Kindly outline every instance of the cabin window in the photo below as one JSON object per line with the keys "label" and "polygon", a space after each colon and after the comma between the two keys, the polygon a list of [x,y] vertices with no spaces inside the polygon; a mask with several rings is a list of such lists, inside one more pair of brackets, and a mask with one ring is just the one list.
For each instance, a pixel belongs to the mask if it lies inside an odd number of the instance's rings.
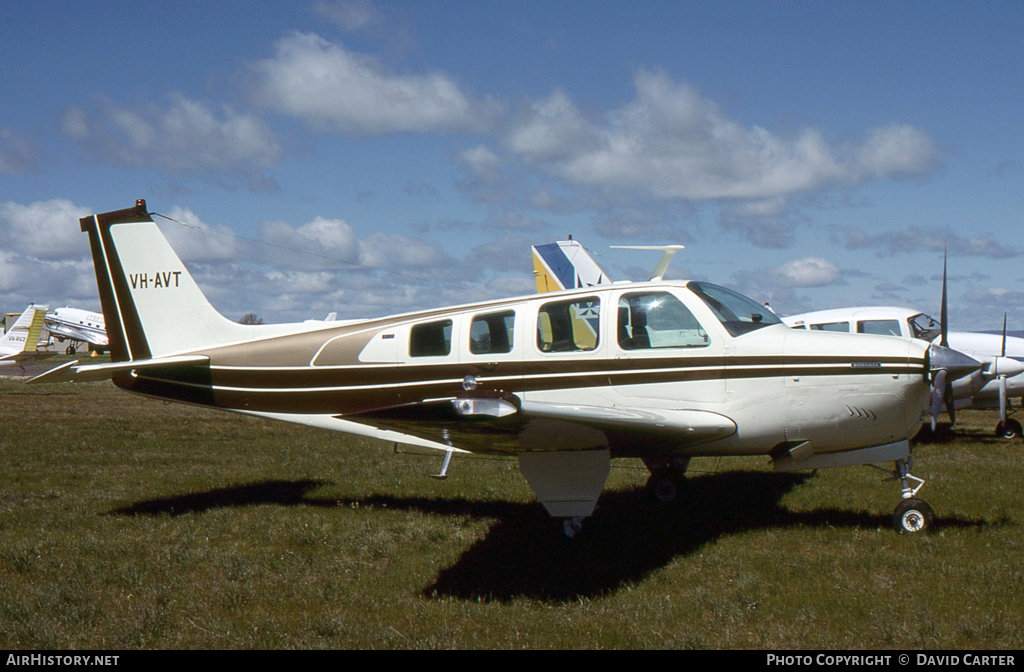
{"label": "cabin window", "polygon": [[638,293],[623,294],[618,303],[618,343],[624,350],[637,350],[657,348],[702,347],[709,344],[709,336],[687,307],[674,295],[664,292]]}
{"label": "cabin window", "polygon": [[899,320],[893,319],[886,319],[884,320],[869,320],[859,321],[857,325],[857,333],[896,336],[902,336]]}
{"label": "cabin window", "polygon": [[537,326],[537,344],[539,349],[544,352],[594,351],[599,342],[600,300],[594,296],[587,298],[547,303],[540,308]]}
{"label": "cabin window", "polygon": [[450,354],[451,348],[452,320],[447,320],[415,325],[411,328],[410,337],[410,356],[414,357],[435,356],[446,356]]}
{"label": "cabin window", "polygon": [[515,315],[514,310],[475,316],[471,322],[469,347],[471,353],[476,355],[510,353],[513,344]]}
{"label": "cabin window", "polygon": [[850,333],[849,322],[834,322],[832,323],[813,324],[809,326],[811,330]]}

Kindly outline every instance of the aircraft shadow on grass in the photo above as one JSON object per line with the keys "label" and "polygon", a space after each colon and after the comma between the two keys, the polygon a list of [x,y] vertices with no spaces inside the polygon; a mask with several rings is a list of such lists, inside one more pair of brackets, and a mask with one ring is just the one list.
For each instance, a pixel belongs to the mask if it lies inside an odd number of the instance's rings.
{"label": "aircraft shadow on grass", "polygon": [[[113,515],[179,515],[219,508],[267,504],[337,508],[354,506],[416,511],[432,515],[455,515],[496,520],[484,538],[471,545],[453,565],[440,571],[433,584],[424,589],[424,595],[504,601],[522,597],[560,601],[607,594],[630,582],[640,580],[679,557],[691,555],[721,537],[757,530],[803,528],[856,528],[891,532],[891,516],[831,508],[792,512],[779,504],[783,496],[811,477],[807,474],[782,474],[742,471],[689,476],[685,493],[674,504],[658,504],[645,489],[605,492],[594,515],[587,519],[583,533],[569,541],[539,503],[488,502],[458,498],[403,497],[383,495],[339,499],[310,497],[309,492],[330,483],[316,480],[268,481],[144,501],[109,512]],[[936,518],[935,529],[983,527],[1001,523],[950,516]]]}

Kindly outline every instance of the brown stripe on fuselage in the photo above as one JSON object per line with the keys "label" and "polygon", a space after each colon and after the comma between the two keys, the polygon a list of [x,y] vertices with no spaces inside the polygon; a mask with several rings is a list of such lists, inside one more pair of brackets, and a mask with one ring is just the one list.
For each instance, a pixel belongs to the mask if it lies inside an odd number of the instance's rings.
{"label": "brown stripe on fuselage", "polygon": [[208,385],[169,380],[147,373],[117,381],[120,386],[145,394],[167,396],[169,387],[181,387],[172,398],[228,409],[275,412],[349,414],[432,399],[452,398],[465,393],[461,383],[466,376],[474,376],[479,391],[525,392],[725,379],[734,380],[787,376],[800,377],[923,374],[925,361],[902,358],[800,357],[767,356],[730,358],[727,366],[723,357],[644,357],[594,359],[584,355],[580,358],[558,358],[500,362],[384,365],[369,364],[341,367],[298,367],[286,368],[211,366]]}

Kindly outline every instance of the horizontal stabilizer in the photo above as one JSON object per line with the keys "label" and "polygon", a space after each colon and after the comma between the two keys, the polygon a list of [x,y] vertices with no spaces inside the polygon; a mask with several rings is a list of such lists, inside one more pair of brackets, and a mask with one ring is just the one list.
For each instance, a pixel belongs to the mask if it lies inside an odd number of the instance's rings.
{"label": "horizontal stabilizer", "polygon": [[662,280],[675,254],[686,247],[681,245],[667,245],[665,246],[610,246],[614,249],[623,249],[646,250],[662,251],[663,255],[649,276],[647,281],[658,281]]}
{"label": "horizontal stabilizer", "polygon": [[29,380],[28,383],[77,382],[86,382],[107,380],[117,374],[150,369],[205,364],[209,362],[209,357],[202,355],[184,355],[123,362],[81,365],[77,361],[72,361],[44,373]]}
{"label": "horizontal stabilizer", "polygon": [[0,362],[13,362],[18,366],[23,367],[29,364],[34,364],[38,360],[51,356],[56,353],[46,351],[25,351],[21,352],[0,356]]}

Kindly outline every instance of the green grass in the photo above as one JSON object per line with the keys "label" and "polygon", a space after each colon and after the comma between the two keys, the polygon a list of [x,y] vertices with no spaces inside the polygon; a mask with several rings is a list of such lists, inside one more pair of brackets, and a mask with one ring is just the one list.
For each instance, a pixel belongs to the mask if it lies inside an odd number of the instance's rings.
{"label": "green grass", "polygon": [[1017,569],[1024,549],[1022,444],[992,438],[993,413],[964,412],[958,438],[917,447],[914,473],[929,480],[920,494],[937,512],[935,533],[899,536],[889,526],[899,487],[868,468],[832,469],[810,474],[774,475],[763,459],[694,460],[683,501],[661,506],[642,490],[647,473],[637,461],[616,462],[598,508],[580,536],[569,542],[533,497],[513,460],[455,457],[447,482],[426,477],[440,467],[441,457],[396,452],[380,442],[139,398],[103,384],[29,386],[0,378],[0,648],[950,648],[1019,648],[1024,640],[1024,579]]}

